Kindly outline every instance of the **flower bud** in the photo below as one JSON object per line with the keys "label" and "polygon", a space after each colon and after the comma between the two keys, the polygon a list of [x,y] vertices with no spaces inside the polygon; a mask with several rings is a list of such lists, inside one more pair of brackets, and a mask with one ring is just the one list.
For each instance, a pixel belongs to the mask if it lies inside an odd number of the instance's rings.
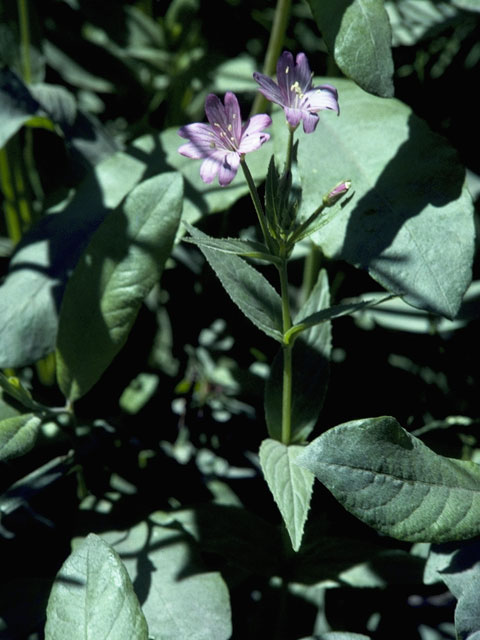
{"label": "flower bud", "polygon": [[324,204],[328,207],[334,205],[350,188],[352,184],[350,180],[345,180],[336,185],[327,195],[323,197]]}

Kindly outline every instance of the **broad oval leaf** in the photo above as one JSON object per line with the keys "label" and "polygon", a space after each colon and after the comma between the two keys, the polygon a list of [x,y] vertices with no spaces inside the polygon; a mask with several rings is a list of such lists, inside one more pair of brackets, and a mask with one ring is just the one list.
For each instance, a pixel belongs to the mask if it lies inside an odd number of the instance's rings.
{"label": "broad oval leaf", "polygon": [[346,76],[352,79],[366,91],[385,98],[390,98],[394,95],[393,76],[394,68],[391,50],[392,38],[390,23],[382,0],[337,0],[333,1],[309,0],[310,7],[322,35],[337,64]]}
{"label": "broad oval leaf", "polygon": [[448,458],[437,454],[405,430],[391,417],[380,417],[349,422],[330,429],[307,446],[297,460],[298,464],[310,470],[332,493],[343,506],[357,517],[382,533],[406,541],[444,542],[470,538],[480,533],[480,467],[474,463]]}
{"label": "broad oval leaf", "polygon": [[[281,300],[279,295],[262,274],[244,260],[236,255],[223,253],[211,248],[207,248],[203,243],[198,245],[202,252],[232,300],[246,316],[260,329],[273,338],[281,342],[283,333],[282,329],[283,323],[282,319]],[[206,240],[208,236],[194,227],[190,227],[190,232],[194,240]]]}
{"label": "broad oval leaf", "polygon": [[[365,93],[349,81],[339,79],[334,81],[339,91],[341,115],[323,113],[315,133],[302,138],[298,151],[299,172],[302,180],[302,207],[305,217],[314,211],[325,193],[342,179],[351,179],[353,196],[340,213],[312,237],[328,256],[343,259],[358,267],[367,269],[373,278],[393,293],[401,295],[408,304],[451,318],[458,312],[463,296],[470,282],[475,243],[472,199],[465,185],[465,169],[460,165],[456,152],[439,136],[431,132],[423,121],[416,117],[407,106],[396,100],[383,100]],[[283,117],[275,119],[275,136],[284,136]]]}
{"label": "broad oval leaf", "polygon": [[295,460],[304,448],[297,445],[285,445],[275,440],[267,439],[261,443],[259,454],[260,462],[264,476],[282,516],[292,544],[292,548],[296,551],[300,548],[311,499],[314,477],[310,471],[294,464]]}
{"label": "broad oval leaf", "polygon": [[45,640],[131,640],[148,640],[148,631],[146,622],[127,572],[118,555],[103,539],[91,533],[80,546],[67,558],[57,576],[51,592],[47,608],[47,621],[45,629]]}
{"label": "broad oval leaf", "polygon": [[167,526],[161,526],[162,514],[152,514],[148,522],[142,522],[125,532],[112,531],[102,535],[124,559],[125,565],[138,592],[142,594],[142,605],[151,636],[164,640],[228,640],[232,634],[229,592],[219,572],[206,572],[196,552],[196,545],[192,538],[182,532],[177,523]]}
{"label": "broad oval leaf", "polygon": [[143,300],[160,276],[173,244],[181,213],[182,180],[178,173],[166,173],[143,182],[132,191],[122,208],[111,213],[96,232],[70,279],[62,303],[57,342],[57,375],[61,390],[71,402],[83,395],[94,385],[125,342]]}

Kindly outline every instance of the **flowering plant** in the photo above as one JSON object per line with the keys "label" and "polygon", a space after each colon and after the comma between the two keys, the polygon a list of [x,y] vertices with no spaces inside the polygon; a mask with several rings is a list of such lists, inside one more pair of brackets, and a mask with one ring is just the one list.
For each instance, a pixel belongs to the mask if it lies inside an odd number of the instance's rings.
{"label": "flowering plant", "polygon": [[[238,2],[199,3],[188,0],[161,3],[127,0],[111,3],[108,22],[102,3],[18,2],[3,15],[0,75],[0,188],[5,219],[0,234],[0,547],[7,558],[0,583],[1,638],[126,640],[171,639],[380,640],[396,636],[421,640],[473,639],[479,634],[480,520],[475,343],[479,293],[475,248],[476,149],[469,135],[476,124],[473,39],[480,15],[473,0],[461,0],[423,12],[420,32],[409,2],[310,0],[303,5],[256,0],[254,13]],[[452,77],[462,89],[462,126],[458,126],[458,92],[451,93]],[[452,140],[471,170],[467,175],[451,145]]]}

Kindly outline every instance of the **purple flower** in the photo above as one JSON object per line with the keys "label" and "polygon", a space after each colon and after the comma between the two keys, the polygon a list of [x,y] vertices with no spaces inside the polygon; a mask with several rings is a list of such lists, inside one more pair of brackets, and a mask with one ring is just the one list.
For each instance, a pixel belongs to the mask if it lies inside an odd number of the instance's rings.
{"label": "purple flower", "polygon": [[242,126],[240,107],[236,96],[231,92],[226,92],[223,105],[219,98],[213,94],[208,95],[205,102],[205,111],[209,124],[203,123],[195,123],[187,125],[179,129],[178,134],[189,141],[178,149],[179,153],[187,157],[197,159],[204,158],[200,171],[200,176],[205,183],[211,183],[217,175],[221,186],[227,186],[236,175],[242,155],[257,149],[271,137],[261,130],[271,125],[271,119],[267,114],[255,115]]}
{"label": "purple flower", "polygon": [[321,85],[317,87],[312,87],[312,75],[307,58],[304,53],[298,53],[295,61],[291,52],[284,51],[277,62],[277,84],[271,78],[255,71],[253,77],[260,86],[260,92],[269,100],[279,105],[284,109],[287,121],[292,128],[296,128],[302,119],[305,133],[310,133],[314,131],[319,119],[317,112],[324,109],[332,109],[339,115],[338,95],[336,89],[330,85]]}

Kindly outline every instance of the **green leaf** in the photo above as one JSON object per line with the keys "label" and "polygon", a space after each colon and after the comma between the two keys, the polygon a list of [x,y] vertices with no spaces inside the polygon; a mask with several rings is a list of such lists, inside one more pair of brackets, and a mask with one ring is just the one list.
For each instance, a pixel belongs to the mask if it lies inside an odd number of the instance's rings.
{"label": "green leaf", "polygon": [[381,417],[348,422],[329,430],[307,446],[297,460],[298,464],[314,473],[348,511],[383,534],[407,541],[443,542],[470,538],[480,533],[480,467],[474,463],[447,458],[435,453],[401,427],[393,417]]}
{"label": "green leaf", "polygon": [[364,90],[385,98],[390,98],[394,95],[393,76],[394,68],[391,50],[391,30],[389,20],[382,0],[309,0],[313,15],[329,50],[334,57],[337,64],[346,76],[352,79]]}
{"label": "green leaf", "polygon": [[13,376],[8,377],[0,372],[0,387],[10,396],[25,407],[31,410],[36,411],[43,410],[43,407],[34,401],[29,391],[24,387],[19,379]]}
{"label": "green leaf", "polygon": [[103,540],[94,534],[90,534],[83,543],[67,558],[58,574],[49,598],[45,631],[45,640],[90,640],[148,640],[148,631],[146,622],[126,570],[117,553]]}
{"label": "green leaf", "polygon": [[455,629],[459,640],[477,640],[480,636],[480,603],[478,597],[478,587],[480,580],[480,547],[478,539],[471,542],[458,545],[444,545],[432,546],[425,569],[425,580],[428,585],[441,579],[458,601],[455,611]]}
{"label": "green leaf", "polygon": [[195,543],[179,529],[178,525],[162,526],[162,515],[153,514],[148,523],[142,522],[125,532],[108,532],[102,535],[124,559],[125,565],[138,592],[142,594],[143,609],[151,635],[162,640],[228,640],[231,636],[231,616],[228,590],[220,574],[216,572],[206,572],[197,556]]}
{"label": "green leaf", "polygon": [[285,340],[287,343],[301,335],[305,331],[322,324],[332,319],[352,314],[367,307],[369,307],[390,299],[392,296],[388,295],[374,298],[359,302],[336,305],[316,312],[302,319],[297,321],[285,335]]}
{"label": "green leaf", "polygon": [[[291,443],[304,442],[314,428],[324,401],[329,378],[329,361],[331,346],[331,327],[328,317],[322,316],[322,322],[315,324],[301,333],[294,343],[292,354],[292,364],[293,380],[292,385],[291,434]],[[273,439],[281,441],[283,354],[281,349],[274,359],[265,388],[265,415],[269,434]],[[295,321],[304,315],[309,316],[316,310],[325,309],[329,303],[329,288],[327,274],[323,269],[319,275],[318,280],[307,301],[297,314]]]}
{"label": "green leaf", "polygon": [[12,458],[22,456],[33,448],[42,422],[41,417],[33,413],[29,413],[3,419],[0,422],[0,461],[5,461]]}
{"label": "green leaf", "polygon": [[125,342],[144,298],[159,278],[171,250],[181,214],[182,180],[177,173],[167,173],[145,181],[133,190],[120,210],[112,212],[96,232],[70,279],[62,302],[57,343],[57,373],[60,389],[71,402],[82,396],[94,385]]}
{"label": "green leaf", "polygon": [[[202,238],[186,237],[182,240],[195,244],[200,247],[204,247],[226,253],[263,260],[267,262],[280,264],[280,260],[275,256],[267,253],[265,245],[255,241],[235,238],[215,238],[206,236]],[[191,233],[192,226],[185,222],[186,227]]]}
{"label": "green leaf", "polygon": [[[258,271],[236,255],[223,254],[219,255],[219,252],[203,245],[199,247],[232,300],[252,322],[269,336],[281,342],[282,338],[282,321],[281,300],[279,295],[264,277]],[[191,226],[190,231],[194,240],[204,240],[209,237]]]}
{"label": "green leaf", "polygon": [[[464,293],[470,282],[475,238],[472,199],[465,185],[465,169],[460,165],[456,152],[434,133],[403,104],[396,100],[383,100],[365,93],[347,80],[331,80],[339,89],[341,116],[323,113],[315,132],[303,138],[298,150],[299,173],[302,179],[302,211],[306,216],[316,209],[324,193],[343,178],[351,179],[354,195],[342,211],[317,233],[311,236],[328,257],[343,259],[354,265],[368,270],[372,276],[388,290],[401,296],[411,305],[451,318],[456,315]],[[275,121],[274,133],[276,137],[285,135],[282,114]]]}
{"label": "green leaf", "polygon": [[298,445],[285,445],[275,440],[267,439],[261,443],[259,453],[260,463],[267,483],[283,518],[292,543],[292,547],[296,552],[300,548],[311,499],[314,477],[311,472],[295,464],[295,460],[304,448]]}

